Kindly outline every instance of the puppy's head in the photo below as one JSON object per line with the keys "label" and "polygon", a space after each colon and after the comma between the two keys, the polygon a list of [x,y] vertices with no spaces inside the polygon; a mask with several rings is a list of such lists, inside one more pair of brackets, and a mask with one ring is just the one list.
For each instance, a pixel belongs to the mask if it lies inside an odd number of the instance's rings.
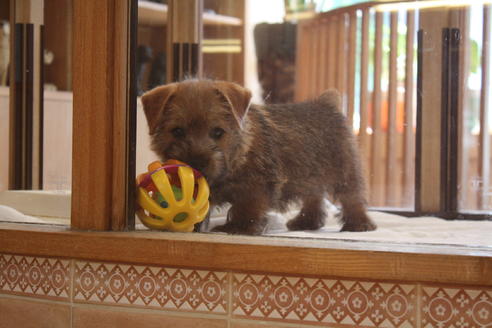
{"label": "puppy's head", "polygon": [[211,184],[226,176],[247,146],[247,134],[245,130],[247,123],[246,115],[250,104],[251,93],[240,86],[229,82],[202,80],[188,80],[183,82],[161,86],[149,91],[142,96],[142,103],[149,127],[149,133],[151,137],[152,148],[162,160],[175,159],[185,162],[202,172]]}

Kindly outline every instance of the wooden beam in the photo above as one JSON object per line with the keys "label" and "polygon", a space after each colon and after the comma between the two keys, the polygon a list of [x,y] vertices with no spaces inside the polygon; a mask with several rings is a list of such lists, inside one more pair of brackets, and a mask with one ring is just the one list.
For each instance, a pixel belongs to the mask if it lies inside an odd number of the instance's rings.
{"label": "wooden beam", "polygon": [[130,15],[132,7],[136,2],[132,0],[74,0],[73,29],[73,91],[73,158],[72,181],[72,228],[87,230],[121,230],[127,228],[127,220],[131,215],[132,197],[127,198],[133,187],[134,172],[129,169],[131,144],[129,126],[130,111],[136,109],[131,107],[131,99],[135,97],[130,90]]}
{"label": "wooden beam", "polygon": [[348,43],[347,30],[347,20],[350,15],[343,14],[339,15],[337,27],[338,35],[336,49],[338,54],[337,71],[337,76],[336,87],[342,96],[342,108],[344,108],[346,103],[347,81],[347,66],[346,52],[348,47],[350,47],[350,43]]}
{"label": "wooden beam", "polygon": [[296,44],[295,72],[295,80],[294,101],[300,101],[305,99],[307,91],[306,81],[307,79],[309,67],[306,64],[305,60],[307,52],[307,47],[308,27],[307,23],[300,22],[297,27]]}
{"label": "wooden beam", "polygon": [[[319,66],[318,75],[317,79],[319,88],[320,91],[324,91],[327,87],[326,82],[326,78],[324,72],[326,72],[327,61],[326,60],[326,53],[329,45],[326,36],[325,21],[318,18],[317,23],[317,30],[316,32],[320,41],[319,46],[319,53],[317,54]],[[296,66],[296,70],[298,69]]]}
{"label": "wooden beam", "polygon": [[338,16],[333,15],[328,18],[327,24],[328,40],[328,47],[327,51],[328,59],[328,63],[326,68],[327,70],[326,72],[328,80],[327,84],[328,88],[335,88],[336,86],[337,57],[337,48],[336,50],[337,42],[337,34],[336,27],[338,23]]}
{"label": "wooden beam", "polygon": [[402,181],[403,191],[403,199],[406,200],[413,197],[414,192],[415,168],[415,144],[414,121],[414,109],[415,83],[413,66],[415,61],[414,55],[415,35],[415,11],[408,11],[406,18],[407,31],[406,40],[405,73],[404,123],[403,168],[403,177]]}
{"label": "wooden beam", "polygon": [[[357,13],[358,12],[354,11],[349,14],[348,44],[347,77],[347,94],[346,98],[347,100],[346,104],[347,104],[346,112],[350,128],[353,130],[353,120],[355,109],[355,91],[356,69],[356,62],[357,40]],[[341,16],[340,19],[344,18],[344,16]]]}
{"label": "wooden beam", "polygon": [[462,43],[460,58],[460,79],[459,94],[458,127],[460,134],[458,146],[458,152],[460,155],[458,159],[459,183],[461,187],[458,194],[460,206],[464,209],[472,208],[472,201],[475,197],[470,197],[470,193],[476,193],[470,189],[469,173],[470,163],[469,164],[470,149],[469,145],[471,141],[470,137],[465,128],[465,109],[468,108],[468,103],[470,95],[468,88],[468,80],[470,72],[470,53],[469,49],[466,45],[470,44],[470,19],[471,11],[470,7],[465,7],[459,10],[459,27],[461,31]]}
{"label": "wooden beam", "polygon": [[315,29],[315,25],[312,21],[308,26],[307,33],[307,38],[305,40],[307,45],[306,50],[305,64],[307,68],[307,74],[305,82],[306,82],[306,97],[311,99],[317,96],[315,90],[316,85],[315,84],[315,77],[319,74],[318,69],[315,63],[312,59],[315,55],[314,51]]}
{"label": "wooden beam", "polygon": [[[361,41],[361,61],[360,100],[360,110],[359,108],[360,116],[359,139],[360,146],[363,156],[363,163],[366,174],[370,172],[370,138],[368,134],[369,120],[369,101],[368,78],[369,56],[369,25],[370,15],[368,9],[363,9],[362,14]],[[368,177],[366,181],[369,181]]]}
{"label": "wooden beam", "polygon": [[372,96],[372,125],[373,133],[372,137],[371,158],[370,187],[371,192],[370,197],[372,206],[384,206],[383,197],[384,187],[384,174],[381,169],[382,165],[381,160],[383,158],[384,150],[383,136],[381,126],[382,99],[381,90],[382,64],[383,51],[382,47],[383,31],[383,13],[379,12],[376,12],[375,17],[375,30],[374,53],[374,69],[373,82],[374,88]]}
{"label": "wooden beam", "polygon": [[490,92],[490,46],[489,44],[491,40],[491,5],[484,5],[483,10],[483,27],[482,46],[481,63],[482,69],[480,99],[480,127],[479,150],[479,156],[478,160],[480,177],[482,181],[482,189],[480,193],[478,210],[490,210],[491,201],[490,194],[490,163],[491,157],[489,124],[490,110],[489,92]]}
{"label": "wooden beam", "polygon": [[390,207],[395,207],[399,205],[398,201],[399,201],[398,191],[399,183],[398,178],[401,174],[397,168],[397,148],[396,117],[398,92],[397,87],[398,82],[397,77],[398,38],[398,12],[392,12],[390,15],[390,35],[389,46],[390,50],[389,59],[389,76],[388,91],[387,134],[387,145],[385,191],[386,205]]}
{"label": "wooden beam", "polygon": [[322,56],[322,46],[321,29],[321,25],[319,20],[315,20],[313,23],[313,31],[312,35],[313,37],[313,41],[311,47],[312,51],[312,55],[309,57],[312,62],[313,67],[317,67],[318,69],[313,76],[310,77],[313,79],[313,91],[315,95],[318,95],[322,89],[322,81],[323,76],[320,72],[322,67],[321,63],[323,59]]}
{"label": "wooden beam", "polygon": [[156,232],[103,232],[91,233],[66,231],[65,227],[23,227],[17,224],[0,223],[0,253],[55,257],[82,260],[140,264],[212,270],[288,274],[297,274],[312,276],[376,279],[383,281],[431,282],[488,286],[492,286],[492,259],[490,251],[464,247],[454,247],[439,245],[405,245],[401,243],[382,243],[354,242],[341,244],[339,240],[328,240],[320,241],[304,239],[258,237]]}
{"label": "wooden beam", "polygon": [[423,31],[422,49],[432,49],[432,51],[425,50],[422,54],[422,84],[421,97],[422,101],[421,116],[421,150],[420,163],[416,163],[420,166],[419,180],[416,185],[421,187],[418,193],[420,198],[417,202],[420,206],[419,211],[431,213],[438,213],[440,209],[441,163],[440,153],[441,149],[441,65],[435,63],[441,63],[442,59],[442,48],[441,44],[442,34],[442,28],[447,27],[449,18],[449,13],[445,10],[423,10],[420,14],[420,27]]}

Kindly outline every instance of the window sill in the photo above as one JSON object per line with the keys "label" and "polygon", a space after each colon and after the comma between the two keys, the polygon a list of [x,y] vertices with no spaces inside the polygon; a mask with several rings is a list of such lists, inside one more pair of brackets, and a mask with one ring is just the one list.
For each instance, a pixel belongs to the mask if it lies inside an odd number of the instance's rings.
{"label": "window sill", "polygon": [[492,285],[492,253],[490,249],[436,245],[417,245],[390,243],[362,242],[350,242],[342,240],[315,240],[291,238],[254,237],[207,234],[172,233],[143,231],[139,232],[88,232],[70,231],[67,227],[57,226],[47,226],[0,223],[0,252],[4,253],[126,263],[158,265],[201,269],[275,273],[314,276],[327,276],[351,278],[366,278],[384,280],[483,285]]}

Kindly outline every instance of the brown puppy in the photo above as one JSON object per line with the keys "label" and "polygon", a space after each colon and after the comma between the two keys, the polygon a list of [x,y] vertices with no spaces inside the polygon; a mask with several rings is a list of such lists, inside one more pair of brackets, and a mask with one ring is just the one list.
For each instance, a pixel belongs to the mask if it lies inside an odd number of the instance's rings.
{"label": "brown puppy", "polygon": [[144,94],[142,100],[152,142],[152,148],[162,160],[179,159],[204,173],[211,188],[211,201],[213,205],[231,204],[226,225],[218,226],[213,230],[231,233],[260,234],[264,231],[267,221],[266,212],[271,209],[282,211],[293,201],[303,204],[300,213],[286,225],[291,230],[316,230],[325,224],[324,198],[329,194],[342,204],[342,231],[372,231],[377,227],[367,216],[365,210],[364,183],[354,138],[339,110],[339,95],[334,91],[328,91],[317,99],[297,104],[259,106],[250,104],[251,93],[237,84],[222,81],[200,80],[187,80],[183,82],[158,87]]}

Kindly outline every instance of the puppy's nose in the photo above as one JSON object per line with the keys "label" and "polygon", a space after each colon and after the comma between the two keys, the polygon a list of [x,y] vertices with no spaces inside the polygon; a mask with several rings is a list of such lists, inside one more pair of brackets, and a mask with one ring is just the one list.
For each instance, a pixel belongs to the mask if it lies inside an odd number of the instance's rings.
{"label": "puppy's nose", "polygon": [[202,173],[207,168],[208,164],[208,160],[199,158],[195,158],[187,162],[193,168],[201,172]]}

